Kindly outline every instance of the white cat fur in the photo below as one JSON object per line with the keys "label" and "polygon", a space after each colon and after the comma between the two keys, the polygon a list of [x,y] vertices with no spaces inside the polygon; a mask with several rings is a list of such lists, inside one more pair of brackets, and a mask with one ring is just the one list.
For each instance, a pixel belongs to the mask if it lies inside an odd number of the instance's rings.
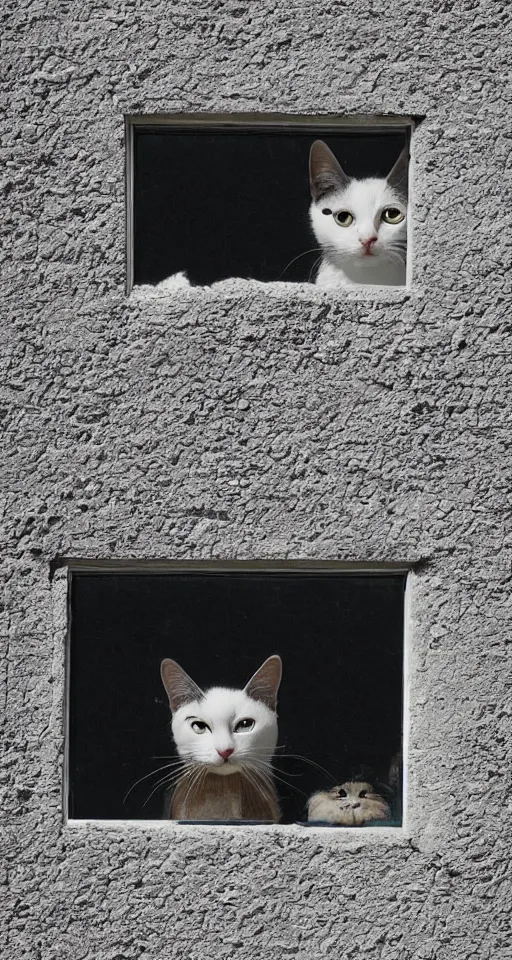
{"label": "white cat fur", "polygon": [[[322,250],[323,258],[316,279],[316,285],[323,287],[360,284],[391,285],[404,285],[406,280],[407,200],[407,152],[404,150],[387,178],[354,179],[347,176],[330,150],[322,141],[316,141],[311,150],[310,165],[310,178],[313,201],[310,208],[310,219],[315,236]],[[399,209],[406,217],[398,224],[385,223],[381,218],[382,211],[389,207]],[[341,210],[350,212],[354,218],[349,227],[339,225],[332,215]],[[369,248],[365,245],[371,238],[377,238]]]}
{"label": "white cat fur", "polygon": [[186,273],[182,271],[172,275],[159,282],[155,286],[157,291],[163,291],[186,288],[191,286]]}
{"label": "white cat fur", "polygon": [[[276,714],[264,704],[247,695],[244,690],[217,687],[206,691],[202,700],[194,700],[179,708],[172,718],[172,734],[180,757],[195,764],[208,766],[210,772],[220,775],[230,775],[242,770],[245,763],[260,769],[260,761],[269,763],[275,750],[278,734]],[[256,721],[253,731],[235,732],[236,722],[248,717]],[[211,729],[199,734],[193,731],[191,717],[206,722]],[[233,749],[232,755],[226,760],[218,752]]]}
{"label": "white cat fur", "polygon": [[[279,819],[279,806],[270,764],[278,739],[276,703],[282,668],[278,655],[267,659],[243,689],[215,687],[203,692],[175,661],[167,659],[162,662],[161,671],[163,682],[168,694],[172,713],[172,734],[179,756],[183,762],[183,776],[173,794],[170,815],[177,819]],[[243,720],[253,721],[252,729],[236,729]]]}

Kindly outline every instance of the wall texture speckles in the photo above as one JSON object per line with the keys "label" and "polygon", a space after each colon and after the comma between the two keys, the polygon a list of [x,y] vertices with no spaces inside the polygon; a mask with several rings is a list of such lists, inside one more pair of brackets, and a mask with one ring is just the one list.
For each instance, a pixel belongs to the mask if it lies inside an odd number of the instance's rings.
{"label": "wall texture speckles", "polygon": [[[48,5],[27,1],[3,6],[3,123],[5,258],[2,295],[3,533],[2,687],[5,695],[1,955],[10,960],[153,960],[157,958],[361,958],[368,960],[450,960],[507,957],[510,841],[504,799],[511,756],[507,658],[512,617],[510,520],[512,380],[510,341],[511,243],[503,188],[510,169],[510,11],[495,0],[366,3],[215,0],[208,3],[118,2]],[[410,584],[408,811],[403,835],[254,830],[63,826],[61,797],[66,578],[64,567],[50,577],[50,563],[63,557],[119,560],[284,559],[418,562]],[[124,114],[207,111],[425,115],[413,138],[413,286],[409,292],[331,294],[238,281],[165,299],[125,293],[124,198]]]}

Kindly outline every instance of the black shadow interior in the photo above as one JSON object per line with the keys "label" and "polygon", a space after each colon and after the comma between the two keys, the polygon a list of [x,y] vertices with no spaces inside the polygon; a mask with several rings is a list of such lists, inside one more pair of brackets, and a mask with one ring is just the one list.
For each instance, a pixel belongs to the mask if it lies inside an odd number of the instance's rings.
{"label": "black shadow interior", "polygon": [[403,615],[405,575],[401,574],[237,572],[176,572],[161,574],[73,573],[71,580],[71,615],[69,717],[69,814],[71,818],[158,819],[162,813],[165,770],[159,770],[174,753],[170,732],[170,712],[158,669],[164,656],[176,659],[202,688],[218,685],[242,687],[267,656],[280,653],[284,669],[279,699],[279,745],[276,757],[284,823],[304,819],[307,796],[365,770],[385,781],[392,755],[401,748],[402,720]]}
{"label": "black shadow interior", "polygon": [[231,131],[134,126],[134,189],[133,194],[134,258],[134,283],[151,284],[184,270],[192,283],[207,284],[230,277],[252,278],[263,281],[312,281],[319,255],[309,223],[310,197],[308,171],[309,150],[314,140],[324,138],[351,177],[387,176],[406,141],[407,129],[379,133],[322,131],[320,126],[311,133],[287,129],[256,130],[242,126]]}

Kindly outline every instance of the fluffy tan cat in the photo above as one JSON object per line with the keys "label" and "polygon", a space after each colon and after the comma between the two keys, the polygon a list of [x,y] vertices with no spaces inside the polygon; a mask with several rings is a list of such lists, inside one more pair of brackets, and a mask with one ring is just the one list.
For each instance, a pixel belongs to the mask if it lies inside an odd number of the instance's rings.
{"label": "fluffy tan cat", "polygon": [[314,821],[349,826],[361,826],[369,821],[380,820],[387,820],[391,818],[390,808],[384,798],[379,794],[371,783],[362,781],[348,781],[327,791],[319,791],[312,795],[308,802],[308,821]]}

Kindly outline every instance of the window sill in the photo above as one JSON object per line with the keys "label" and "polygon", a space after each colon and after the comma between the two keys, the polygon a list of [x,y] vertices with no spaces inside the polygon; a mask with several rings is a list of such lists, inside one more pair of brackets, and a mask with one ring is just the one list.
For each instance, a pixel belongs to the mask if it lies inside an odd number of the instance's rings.
{"label": "window sill", "polygon": [[264,296],[270,299],[289,302],[298,301],[314,303],[338,303],[342,301],[368,301],[382,303],[401,303],[417,299],[420,293],[407,285],[399,286],[374,285],[323,287],[310,283],[268,282],[239,278],[229,278],[215,283],[210,286],[199,286],[158,288],[160,286],[143,284],[134,286],[128,296],[131,302],[156,302],[160,305],[181,302],[189,303],[220,299],[244,297]]}
{"label": "window sill", "polygon": [[235,839],[242,831],[245,837],[248,831],[271,836],[288,837],[291,841],[300,838],[314,837],[317,843],[320,835],[328,842],[335,841],[346,846],[372,846],[377,843],[389,846],[409,846],[403,827],[351,827],[305,826],[298,824],[252,824],[247,826],[228,824],[189,824],[166,820],[112,820],[90,819],[69,819],[64,825],[64,829],[74,833],[89,831],[99,832],[132,833],[139,835],[145,833],[188,833],[192,836],[208,834],[218,831]]}

